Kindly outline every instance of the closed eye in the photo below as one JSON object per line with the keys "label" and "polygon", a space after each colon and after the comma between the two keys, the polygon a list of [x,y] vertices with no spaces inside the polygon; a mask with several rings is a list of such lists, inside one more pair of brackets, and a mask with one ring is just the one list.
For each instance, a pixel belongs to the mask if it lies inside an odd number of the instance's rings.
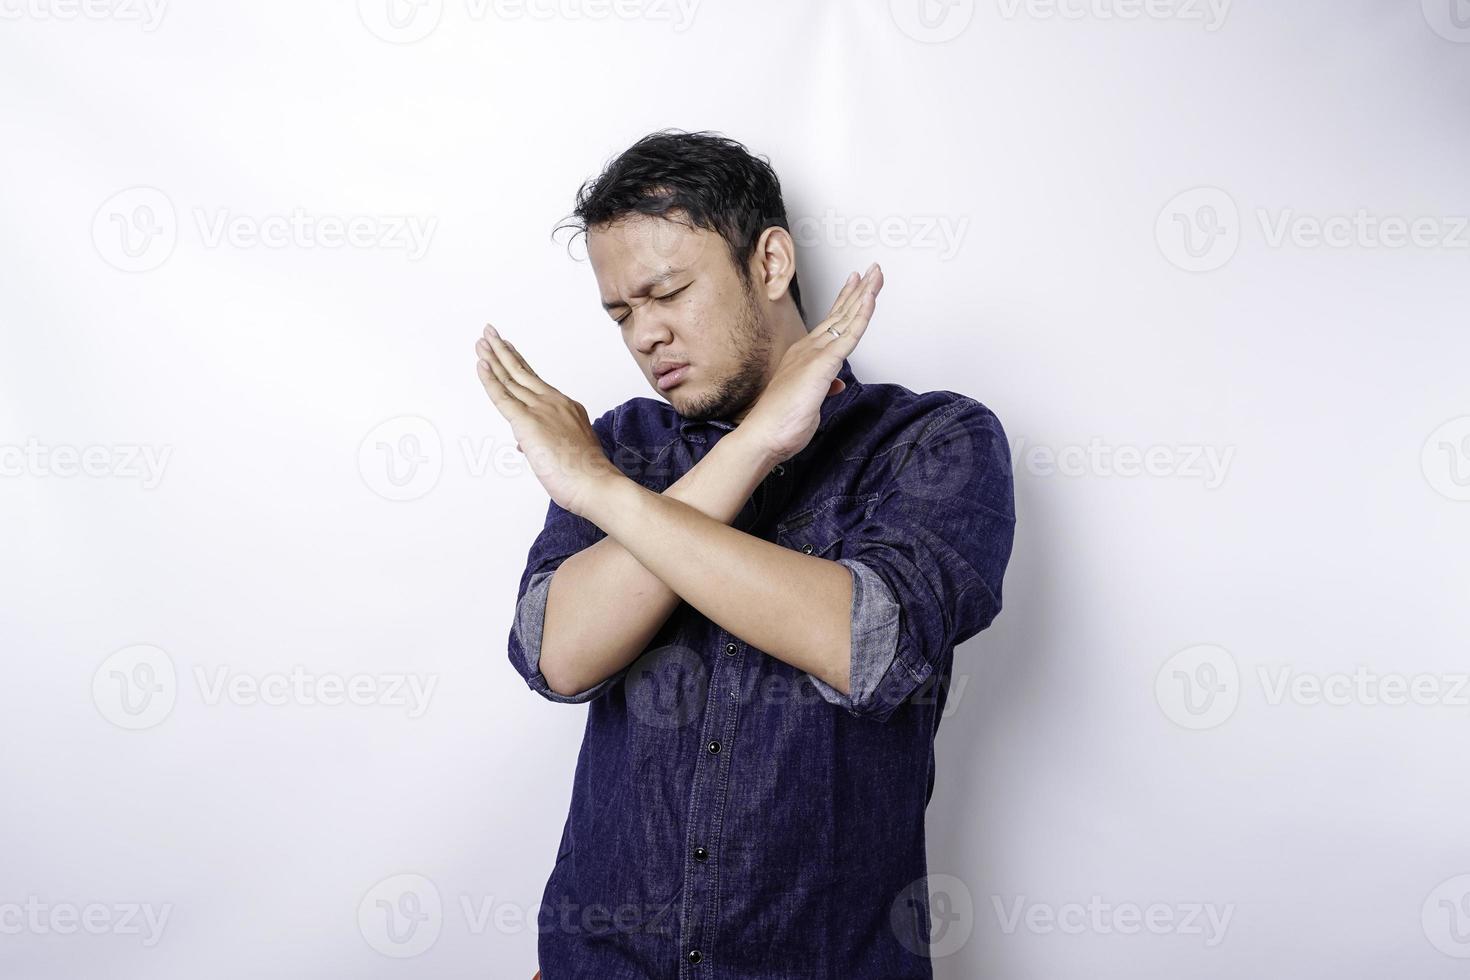
{"label": "closed eye", "polygon": [[[664,301],[669,300],[680,294],[689,287],[691,283],[670,293],[660,296],[650,297],[656,301]],[[622,317],[615,320],[615,323],[620,325],[631,316],[631,311]]]}

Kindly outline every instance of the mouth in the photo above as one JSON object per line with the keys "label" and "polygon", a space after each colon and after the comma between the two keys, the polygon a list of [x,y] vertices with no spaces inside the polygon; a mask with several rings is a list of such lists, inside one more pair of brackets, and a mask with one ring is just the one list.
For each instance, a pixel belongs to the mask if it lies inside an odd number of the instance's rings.
{"label": "mouth", "polygon": [[660,390],[667,390],[682,382],[691,368],[691,365],[683,364],[656,374],[656,382]]}

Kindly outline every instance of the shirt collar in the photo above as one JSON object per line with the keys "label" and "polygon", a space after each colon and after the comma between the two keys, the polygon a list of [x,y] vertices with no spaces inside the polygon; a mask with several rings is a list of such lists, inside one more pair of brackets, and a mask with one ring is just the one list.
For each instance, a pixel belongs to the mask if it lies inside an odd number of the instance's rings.
{"label": "shirt collar", "polygon": [[[822,433],[836,416],[849,406],[862,386],[852,370],[848,360],[844,358],[836,377],[841,378],[847,386],[840,392],[824,399],[819,409],[820,421],[815,433]],[[728,431],[736,428],[736,423],[728,419],[720,419],[698,420],[680,419],[679,429],[681,436],[689,436],[691,432],[697,432],[699,427],[707,425]]]}

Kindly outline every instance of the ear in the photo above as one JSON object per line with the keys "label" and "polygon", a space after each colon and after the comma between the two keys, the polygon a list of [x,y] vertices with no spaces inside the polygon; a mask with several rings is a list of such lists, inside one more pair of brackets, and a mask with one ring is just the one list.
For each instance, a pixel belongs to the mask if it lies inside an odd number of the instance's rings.
{"label": "ear", "polygon": [[753,278],[765,295],[768,301],[774,303],[787,293],[790,282],[796,273],[796,258],[794,241],[788,231],[778,226],[771,226],[762,233],[756,244],[752,257],[752,272]]}

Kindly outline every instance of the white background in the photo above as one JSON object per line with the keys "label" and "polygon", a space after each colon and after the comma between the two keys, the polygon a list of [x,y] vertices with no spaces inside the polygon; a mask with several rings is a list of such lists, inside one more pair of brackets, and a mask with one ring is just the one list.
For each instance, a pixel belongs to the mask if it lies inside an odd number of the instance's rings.
{"label": "white background", "polygon": [[[0,973],[7,977],[531,977],[535,910],[561,831],[586,709],[542,701],[514,673],[504,651],[516,585],[547,500],[475,379],[472,341],[491,319],[547,378],[598,413],[649,390],[598,303],[582,244],[549,234],[583,180],[639,135],[664,126],[723,131],[770,158],[784,182],[810,315],[820,316],[846,271],[881,260],[888,283],[853,364],[859,379],[965,392],[996,410],[1012,441],[1019,525],[999,620],[960,649],[929,818],[931,885],[957,917],[939,941],[938,978],[1462,977],[1470,951],[1466,648],[1470,547],[1470,232],[1466,232],[1470,8],[1463,0],[1245,0],[1223,9],[1192,0],[938,3],[887,2],[514,5],[428,0],[391,22],[381,2],[65,6],[67,0],[0,0],[0,555]],[[424,914],[416,932],[388,934],[380,899],[406,910]],[[332,684],[364,684],[365,705],[308,703]],[[250,692],[296,670],[307,685],[270,704]],[[359,244],[335,246],[314,232],[356,218]],[[433,684],[416,708],[393,679]],[[407,217],[425,232],[417,248],[394,228]]]}

